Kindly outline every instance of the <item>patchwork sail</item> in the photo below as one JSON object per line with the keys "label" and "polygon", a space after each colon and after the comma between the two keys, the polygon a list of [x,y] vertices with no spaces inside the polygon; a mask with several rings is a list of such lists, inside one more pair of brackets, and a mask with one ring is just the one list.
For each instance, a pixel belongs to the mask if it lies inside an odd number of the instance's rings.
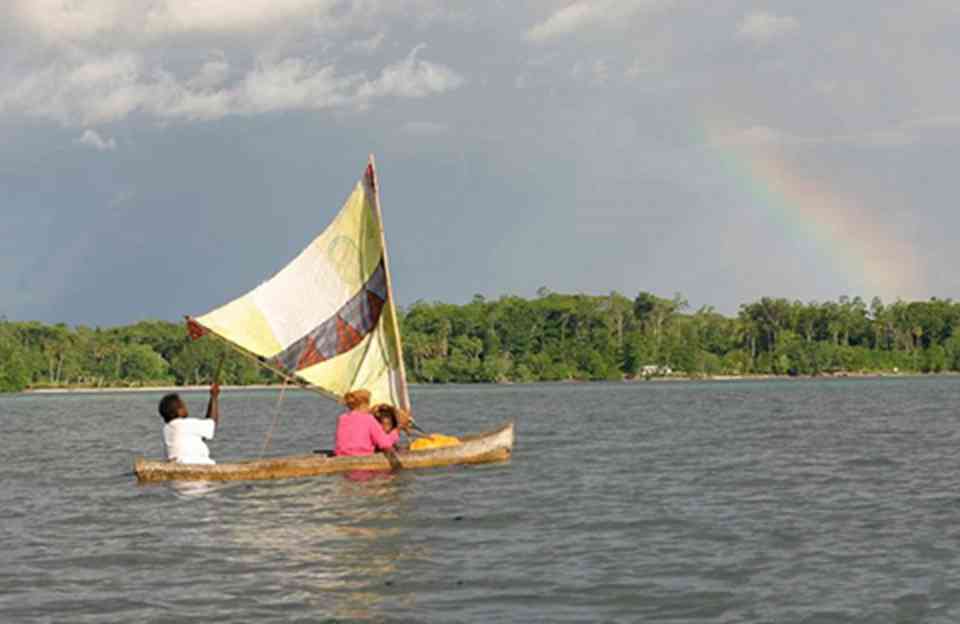
{"label": "patchwork sail", "polygon": [[363,175],[332,223],[303,250],[295,259],[259,287],[217,309],[189,321],[191,334],[213,333],[255,355],[277,371],[301,380],[338,399],[351,390],[363,388],[371,392],[372,402],[410,408],[380,209],[375,168],[372,157]]}
{"label": "patchwork sail", "polygon": [[[362,177],[331,224],[292,261],[254,290],[198,318],[188,318],[187,328],[192,338],[214,335],[283,376],[338,400],[353,389],[369,389],[373,403],[384,403],[410,410],[400,339],[379,202],[379,190],[372,156]],[[206,465],[134,458],[134,472],[139,482],[256,480],[298,478],[356,471],[386,471],[507,461],[511,456],[515,438],[512,421],[484,434],[452,437],[435,434],[416,447],[362,456],[330,456],[325,452],[264,458],[272,427],[259,458]]]}

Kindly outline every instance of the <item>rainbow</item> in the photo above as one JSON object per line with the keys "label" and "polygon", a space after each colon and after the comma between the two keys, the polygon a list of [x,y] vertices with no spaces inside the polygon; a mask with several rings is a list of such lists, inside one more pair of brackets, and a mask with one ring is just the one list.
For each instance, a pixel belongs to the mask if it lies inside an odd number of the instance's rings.
{"label": "rainbow", "polygon": [[[834,277],[844,280],[853,291],[850,295],[880,296],[887,301],[898,299],[924,299],[928,292],[924,262],[914,247],[900,233],[893,224],[883,222],[857,198],[825,187],[822,180],[812,179],[797,172],[771,141],[753,141],[735,140],[718,128],[707,125],[705,129],[706,143],[711,151],[719,157],[727,174],[759,204],[769,211],[771,219],[779,223],[789,236],[800,242],[813,242],[818,253],[834,271]],[[764,131],[755,129],[753,138],[763,138]]]}

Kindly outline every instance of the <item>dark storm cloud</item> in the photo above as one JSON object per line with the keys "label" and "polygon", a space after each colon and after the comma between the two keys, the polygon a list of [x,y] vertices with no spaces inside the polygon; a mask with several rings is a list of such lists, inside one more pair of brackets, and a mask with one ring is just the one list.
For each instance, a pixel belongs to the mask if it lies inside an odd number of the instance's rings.
{"label": "dark storm cloud", "polygon": [[[954,226],[952,156],[957,149],[960,118],[950,107],[960,93],[951,76],[959,58],[955,34],[960,14],[950,3],[847,2],[836,6],[794,2],[710,4],[667,0],[450,4],[429,1],[344,3],[315,0],[250,1],[227,17],[185,0],[140,3],[117,0],[84,1],[16,0],[0,9],[7,33],[0,48],[0,212],[5,236],[0,244],[0,313],[15,318],[106,324],[202,312],[250,289],[294,256],[329,220],[353,186],[370,151],[377,155],[394,277],[403,304],[418,299],[464,301],[475,293],[532,295],[543,284],[556,291],[684,294],[693,305],[712,304],[729,313],[741,303],[764,294],[818,300],[842,295],[953,296],[958,286],[936,269],[958,261],[948,233]],[[811,214],[802,194],[790,195],[730,159],[757,160],[773,148],[784,170],[822,197],[842,197],[869,214],[893,246],[917,256],[922,267],[912,287],[865,293],[870,266],[851,269],[867,241],[838,237],[826,244],[784,224],[783,211]]]}

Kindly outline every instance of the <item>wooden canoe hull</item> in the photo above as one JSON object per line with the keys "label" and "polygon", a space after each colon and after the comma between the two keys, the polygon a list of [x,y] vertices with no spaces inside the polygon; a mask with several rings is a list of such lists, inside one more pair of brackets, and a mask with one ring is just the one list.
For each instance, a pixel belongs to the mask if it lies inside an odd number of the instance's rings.
{"label": "wooden canoe hull", "polygon": [[183,464],[160,460],[150,460],[140,457],[135,459],[134,472],[139,482],[178,481],[209,481],[264,480],[298,478],[354,471],[388,471],[402,469],[416,469],[465,464],[480,464],[506,461],[510,458],[515,440],[514,424],[510,421],[492,432],[462,437],[462,445],[419,451],[406,451],[388,455],[380,453],[364,456],[331,457],[313,454],[207,465]]}

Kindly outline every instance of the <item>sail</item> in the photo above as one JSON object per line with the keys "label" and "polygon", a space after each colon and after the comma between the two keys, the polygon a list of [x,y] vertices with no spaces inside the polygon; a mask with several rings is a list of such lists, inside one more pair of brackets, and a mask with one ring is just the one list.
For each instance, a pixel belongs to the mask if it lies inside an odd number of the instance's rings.
{"label": "sail", "polygon": [[292,261],[271,278],[243,296],[191,321],[265,360],[272,367],[288,375],[294,375],[337,399],[349,391],[362,388],[370,391],[373,403],[385,403],[409,409],[397,320],[391,289],[387,257],[378,200],[375,170],[372,157],[364,174],[331,224]]}

